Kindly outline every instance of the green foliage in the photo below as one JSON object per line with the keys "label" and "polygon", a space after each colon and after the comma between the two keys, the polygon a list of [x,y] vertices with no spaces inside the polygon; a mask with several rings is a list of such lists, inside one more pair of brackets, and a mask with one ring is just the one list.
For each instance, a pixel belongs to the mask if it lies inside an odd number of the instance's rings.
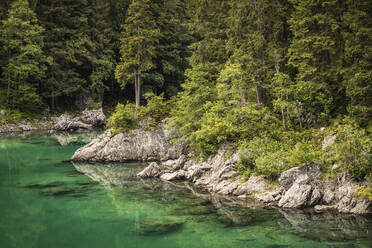
{"label": "green foliage", "polygon": [[113,129],[112,135],[114,136],[115,135],[119,133],[128,131],[139,127],[139,120],[136,116],[136,109],[134,104],[132,104],[128,103],[124,105],[119,103],[116,107],[114,112],[110,117],[107,124],[108,127]]}
{"label": "green foliage", "polygon": [[367,126],[372,116],[372,108],[371,104],[372,88],[371,84],[372,80],[372,16],[371,18],[372,7],[369,0],[359,0],[355,1],[347,0],[347,8],[343,16],[344,22],[347,28],[344,30],[343,34],[345,41],[345,46],[344,55],[346,66],[343,71],[344,81],[344,86],[346,91],[346,95],[350,98],[350,103],[348,107],[348,111],[353,118],[363,127]]}
{"label": "green foliage", "polygon": [[372,151],[372,139],[371,134],[367,134],[365,130],[358,127],[356,123],[349,119],[345,119],[342,123],[338,123],[332,129],[336,136],[336,141],[334,145],[329,147],[327,153],[327,162],[330,164],[339,164],[344,170],[348,171],[349,175],[355,180],[363,180],[366,176],[370,176],[372,173],[372,159],[371,155]]}
{"label": "green foliage", "polygon": [[20,111],[14,110],[6,110],[5,114],[0,114],[0,126],[8,124],[11,124],[19,122],[25,119],[24,113],[23,115]]}
{"label": "green foliage", "polygon": [[[263,137],[265,138],[255,137],[250,141],[242,143],[239,149],[240,160],[240,164],[239,169],[243,174],[249,174],[253,172],[258,174],[262,174],[271,178],[275,178],[284,170],[289,168],[288,156],[288,152],[289,148],[286,144],[271,138]],[[246,171],[250,173],[244,172]]]}
{"label": "green foliage", "polygon": [[305,166],[315,162],[322,164],[324,158],[324,153],[319,146],[308,135],[304,135],[302,139],[298,140],[295,139],[302,135],[297,135],[294,140],[289,140],[283,136],[279,140],[267,137],[268,136],[260,137],[255,137],[251,140],[242,143],[239,149],[240,161],[239,169],[242,174],[249,174],[254,173],[259,175],[263,175],[272,179],[277,178],[280,174],[282,172],[290,168],[298,166]]}
{"label": "green foliage", "polygon": [[366,177],[366,180],[365,185],[359,186],[357,188],[357,195],[364,199],[367,198],[370,200],[372,200],[372,174],[370,174],[370,175]]}
{"label": "green foliage", "polygon": [[306,113],[309,112],[316,116],[315,123],[319,119],[325,119],[335,107],[334,103],[341,95],[337,93],[340,91],[339,77],[342,63],[342,39],[340,32],[342,26],[340,18],[342,11],[342,4],[338,1],[331,0],[323,1],[301,0],[291,0],[294,10],[290,19],[288,22],[293,35],[288,52],[289,57],[288,64],[298,70],[295,81],[296,85],[297,98],[301,103]]}
{"label": "green foliage", "polygon": [[97,102],[92,99],[93,98],[88,98],[85,102],[86,108],[90,110],[93,110],[98,109],[102,107],[102,103],[101,102]]}
{"label": "green foliage", "polygon": [[156,126],[161,123],[160,122],[168,117],[171,110],[174,104],[170,101],[166,101],[164,98],[164,93],[158,96],[153,93],[147,93],[144,95],[147,102],[146,106],[141,108],[139,114],[140,119],[147,119],[148,124],[151,126]]}
{"label": "green foliage", "polygon": [[17,0],[11,4],[8,15],[8,19],[2,21],[0,33],[0,41],[2,45],[1,53],[6,59],[5,65],[2,69],[2,83],[7,87],[7,106],[25,112],[36,112],[40,110],[42,103],[38,90],[47,70],[48,59],[44,54],[42,50],[44,45],[43,38],[44,28],[39,25],[36,15],[30,8],[27,0]]}

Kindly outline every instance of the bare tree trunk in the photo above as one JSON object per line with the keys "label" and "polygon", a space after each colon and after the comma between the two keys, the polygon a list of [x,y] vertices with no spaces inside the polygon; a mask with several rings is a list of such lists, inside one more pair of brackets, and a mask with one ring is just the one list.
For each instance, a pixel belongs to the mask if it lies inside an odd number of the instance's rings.
{"label": "bare tree trunk", "polygon": [[256,94],[257,102],[258,104],[262,104],[263,102],[262,96],[263,92],[262,94],[262,89],[261,87],[257,85],[256,88]]}
{"label": "bare tree trunk", "polygon": [[138,93],[137,95],[138,87],[138,76],[136,72],[135,75],[134,79],[135,83],[134,81],[135,85],[134,83],[135,89],[135,94],[136,110],[136,117],[138,117],[138,110],[137,101],[137,97]]}
{"label": "bare tree trunk", "polygon": [[[284,129],[286,129],[286,125],[285,114],[283,106],[281,106],[281,109],[282,121]],[[280,97],[280,101],[282,101],[282,94]]]}
{"label": "bare tree trunk", "polygon": [[7,105],[9,104],[10,90],[10,82],[8,79],[7,92],[7,101],[6,99]]}
{"label": "bare tree trunk", "polygon": [[136,108],[139,108],[140,104],[140,97],[141,93],[140,95],[141,85],[141,76],[139,75],[137,75],[137,87],[136,102]]}

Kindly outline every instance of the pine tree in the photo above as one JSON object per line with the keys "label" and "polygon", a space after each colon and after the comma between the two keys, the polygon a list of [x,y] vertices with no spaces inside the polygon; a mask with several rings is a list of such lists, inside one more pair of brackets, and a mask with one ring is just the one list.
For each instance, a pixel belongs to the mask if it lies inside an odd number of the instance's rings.
{"label": "pine tree", "polygon": [[347,10],[344,14],[343,19],[347,29],[344,31],[345,43],[345,68],[343,72],[344,80],[344,85],[346,90],[346,94],[350,99],[350,104],[348,107],[349,114],[354,117],[362,126],[366,126],[371,119],[372,115],[372,108],[371,104],[372,94],[372,15],[371,17],[372,9],[371,1],[363,0],[347,0]]}
{"label": "pine tree", "polygon": [[252,93],[254,92],[254,97],[259,104],[264,103],[264,89],[268,87],[275,72],[282,69],[285,56],[288,36],[288,32],[286,22],[286,17],[288,14],[288,4],[284,1],[267,1],[263,0],[245,1],[235,0],[230,2],[229,24],[228,31],[229,40],[227,48],[232,55],[229,64],[239,68],[241,76],[239,84],[243,91],[250,91],[246,93],[248,100],[252,101],[253,97]]}
{"label": "pine tree", "polygon": [[8,19],[2,22],[1,31],[1,40],[3,51],[6,58],[6,63],[3,69],[2,76],[2,82],[7,86],[7,102],[9,107],[17,109],[21,111],[35,111],[40,109],[42,103],[39,94],[41,82],[45,75],[48,60],[42,51],[44,43],[44,38],[43,34],[44,30],[39,24],[35,13],[30,8],[27,0],[18,0],[13,2],[9,10]]}
{"label": "pine tree", "polygon": [[294,10],[289,22],[293,37],[289,50],[289,60],[288,64],[298,70],[295,82],[296,83],[297,97],[304,109],[306,113],[313,116],[312,120],[307,121],[314,123],[322,116],[325,120],[334,109],[336,99],[340,94],[342,88],[339,83],[341,80],[340,75],[342,60],[342,38],[340,34],[341,28],[340,18],[342,11],[342,2],[335,0],[320,1],[304,0],[291,0]]}
{"label": "pine tree", "polygon": [[128,10],[128,14],[125,22],[121,40],[122,44],[120,49],[122,56],[121,61],[116,68],[115,77],[122,86],[124,88],[127,82],[134,80],[135,90],[135,99],[137,110],[140,104],[141,94],[141,87],[143,75],[144,73],[149,71],[155,67],[154,59],[156,56],[156,46],[159,42],[160,34],[160,30],[157,28],[156,21],[153,11],[153,2],[150,0],[133,0],[130,5]]}
{"label": "pine tree", "polygon": [[192,40],[192,38],[187,29],[185,24],[186,18],[186,7],[182,0],[170,0],[166,1],[160,0],[156,0],[155,11],[156,18],[160,33],[159,43],[157,46],[156,70],[154,70],[154,75],[160,75],[157,77],[153,77],[152,86],[156,86],[153,82],[158,78],[160,79],[157,87],[152,87],[152,91],[156,92],[157,91],[165,92],[168,97],[176,94],[179,90],[181,85],[184,81],[184,72],[188,65],[187,60],[189,48],[188,47]]}

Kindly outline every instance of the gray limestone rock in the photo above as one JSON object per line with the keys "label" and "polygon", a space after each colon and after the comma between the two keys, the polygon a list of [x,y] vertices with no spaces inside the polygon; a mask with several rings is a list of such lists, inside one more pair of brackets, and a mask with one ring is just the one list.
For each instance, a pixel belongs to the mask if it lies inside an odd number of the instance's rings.
{"label": "gray limestone rock", "polygon": [[180,180],[186,179],[185,178],[185,171],[181,170],[178,171],[170,173],[165,173],[160,176],[160,179],[167,181]]}
{"label": "gray limestone rock", "polygon": [[312,187],[310,185],[306,184],[302,184],[294,183],[289,190],[288,189],[279,202],[278,206],[280,207],[287,208],[302,208],[306,206],[311,194]]}
{"label": "gray limestone rock", "polygon": [[138,177],[145,178],[150,178],[159,176],[159,175],[161,171],[160,167],[158,166],[156,162],[151,162],[147,167],[137,174]]}
{"label": "gray limestone rock", "polygon": [[84,123],[91,125],[95,127],[105,126],[107,120],[102,108],[98,108],[100,109],[93,110],[89,110],[87,109],[83,111],[81,117],[80,115],[80,120]]}
{"label": "gray limestone rock", "polygon": [[268,189],[269,182],[267,180],[260,176],[251,176],[248,181],[245,182],[237,187],[237,189],[232,193],[235,195],[242,195],[244,194],[249,195],[266,192]]}
{"label": "gray limestone rock", "polygon": [[108,162],[142,161],[162,161],[178,159],[183,153],[185,147],[181,144],[171,145],[169,141],[170,137],[166,130],[161,128],[159,129],[146,130],[140,129],[134,130],[130,133],[121,133],[111,137],[111,132],[109,131],[76,151],[72,158],[73,161]]}

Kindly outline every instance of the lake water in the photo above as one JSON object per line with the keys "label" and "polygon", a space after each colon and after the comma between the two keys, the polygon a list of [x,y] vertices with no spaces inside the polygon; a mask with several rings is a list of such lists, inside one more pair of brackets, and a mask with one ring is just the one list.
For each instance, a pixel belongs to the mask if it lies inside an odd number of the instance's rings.
{"label": "lake water", "polygon": [[244,207],[238,204],[234,200],[201,193],[182,183],[172,184],[153,179],[141,180],[134,176],[146,165],[142,164],[73,164],[67,161],[80,146],[97,134],[87,135],[62,135],[37,134],[24,136],[0,136],[0,248],[12,247],[19,248],[27,247],[48,248],[100,247],[147,248],[170,247],[175,248],[208,247],[215,248],[240,247],[267,248],[290,247],[372,247],[372,217],[342,215],[330,212],[319,214],[303,211],[285,211],[269,208],[262,208],[247,200]]}

